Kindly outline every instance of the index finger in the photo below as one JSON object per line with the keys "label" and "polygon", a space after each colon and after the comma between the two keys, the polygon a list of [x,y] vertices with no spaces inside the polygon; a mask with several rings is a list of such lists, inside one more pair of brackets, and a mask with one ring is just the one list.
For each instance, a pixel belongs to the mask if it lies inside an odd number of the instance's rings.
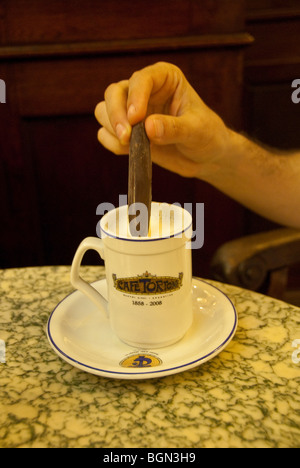
{"label": "index finger", "polygon": [[128,109],[128,120],[132,126],[146,117],[150,99],[156,97],[159,93],[160,104],[163,105],[174,93],[180,81],[180,70],[173,64],[162,62],[158,62],[133,73],[128,83],[128,99],[127,103]]}

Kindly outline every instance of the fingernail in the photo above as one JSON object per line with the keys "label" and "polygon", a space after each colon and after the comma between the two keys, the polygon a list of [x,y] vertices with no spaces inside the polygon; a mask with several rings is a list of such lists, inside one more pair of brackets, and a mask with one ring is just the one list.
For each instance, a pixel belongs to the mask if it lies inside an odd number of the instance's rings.
{"label": "fingernail", "polygon": [[121,141],[123,140],[126,133],[126,129],[123,125],[119,123],[119,124],[116,125],[116,133],[119,140]]}
{"label": "fingernail", "polygon": [[158,138],[162,138],[164,135],[164,126],[162,121],[157,119],[154,119],[154,120],[155,136]]}
{"label": "fingernail", "polygon": [[136,113],[136,109],[134,105],[132,104],[131,104],[128,109],[128,113],[127,114],[128,118],[129,118],[135,115]]}

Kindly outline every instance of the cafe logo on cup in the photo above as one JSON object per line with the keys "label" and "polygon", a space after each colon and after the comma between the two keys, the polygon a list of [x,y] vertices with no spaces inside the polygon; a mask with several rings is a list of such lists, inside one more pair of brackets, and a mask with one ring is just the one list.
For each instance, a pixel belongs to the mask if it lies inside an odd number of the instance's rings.
{"label": "cafe logo on cup", "polygon": [[112,274],[115,289],[126,294],[154,295],[170,293],[180,289],[182,285],[183,277],[183,272],[179,273],[178,277],[164,276],[160,276],[152,275],[147,271],[141,275],[136,276],[136,277],[118,278],[116,274]]}

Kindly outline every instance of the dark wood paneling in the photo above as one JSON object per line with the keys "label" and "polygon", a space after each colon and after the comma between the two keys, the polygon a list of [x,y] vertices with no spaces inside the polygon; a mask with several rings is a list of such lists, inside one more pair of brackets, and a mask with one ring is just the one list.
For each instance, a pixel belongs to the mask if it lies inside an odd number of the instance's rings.
{"label": "dark wood paneling", "polygon": [[253,36],[254,40],[253,44],[246,50],[245,61],[245,79],[252,83],[275,83],[293,80],[300,72],[300,5],[298,0],[247,0],[246,19],[246,27],[248,32]]}
{"label": "dark wood paneling", "polygon": [[291,99],[293,88],[291,87],[292,81],[300,76],[300,6],[298,1],[270,0],[257,1],[253,2],[249,0],[247,4],[247,30],[254,37],[254,42],[245,52],[245,90],[246,94],[245,123],[246,129],[254,136],[265,143],[278,148],[300,148],[300,135],[299,131],[300,119],[300,107],[293,103]]}
{"label": "dark wood paneling", "polygon": [[[300,77],[300,5],[298,0],[248,0],[246,14],[246,29],[254,37],[254,42],[245,52],[245,103],[244,108],[245,128],[248,133],[262,142],[272,147],[290,149],[300,148],[300,104],[294,104],[291,99],[293,89],[291,85],[293,80]],[[246,212],[247,231],[256,232],[275,227],[274,225],[250,212]],[[293,269],[290,275],[290,287],[299,289],[300,266]]]}
{"label": "dark wood paneling", "polygon": [[42,2],[38,0],[2,0],[0,19],[3,24],[1,38],[3,44],[38,44],[83,41],[92,41],[120,39],[131,39],[193,35],[194,34],[229,33],[243,31],[244,14],[243,1],[235,2],[231,0],[183,0],[153,0],[150,5],[148,0],[121,1],[117,0],[79,0],[71,3],[67,1],[55,0],[48,2]]}

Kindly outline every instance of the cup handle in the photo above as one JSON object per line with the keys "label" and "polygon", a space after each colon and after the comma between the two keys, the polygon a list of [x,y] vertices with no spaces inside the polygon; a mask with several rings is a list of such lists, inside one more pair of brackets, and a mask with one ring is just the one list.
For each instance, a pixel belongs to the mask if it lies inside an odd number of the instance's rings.
{"label": "cup handle", "polygon": [[104,310],[107,318],[108,316],[108,301],[93,287],[80,276],[80,268],[83,257],[86,252],[91,249],[97,251],[102,259],[104,260],[104,248],[102,239],[94,237],[86,237],[80,244],[76,252],[72,263],[71,268],[70,280],[73,287],[80,291],[88,297],[104,314]]}

